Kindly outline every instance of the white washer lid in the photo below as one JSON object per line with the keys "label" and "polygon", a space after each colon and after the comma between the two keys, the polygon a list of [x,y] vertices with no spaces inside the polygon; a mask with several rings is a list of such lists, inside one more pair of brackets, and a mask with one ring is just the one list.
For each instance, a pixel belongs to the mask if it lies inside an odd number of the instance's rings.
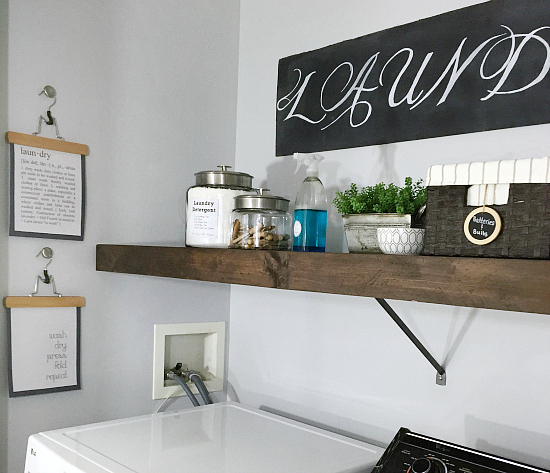
{"label": "white washer lid", "polygon": [[381,448],[321,430],[262,411],[246,407],[236,403],[228,402],[179,411],[162,413],[47,432],[42,434],[70,450],[71,458],[75,453],[89,459],[110,472],[159,473],[181,472],[204,473],[337,473],[370,472],[383,452]]}

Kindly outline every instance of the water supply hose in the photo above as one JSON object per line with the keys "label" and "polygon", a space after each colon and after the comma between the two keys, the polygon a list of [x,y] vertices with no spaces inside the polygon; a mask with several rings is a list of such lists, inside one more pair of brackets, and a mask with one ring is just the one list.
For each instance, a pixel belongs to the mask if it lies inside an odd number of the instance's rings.
{"label": "water supply hose", "polygon": [[183,378],[175,373],[171,372],[172,373],[168,373],[168,377],[169,377],[177,381],[181,386],[195,407],[201,406],[200,405],[195,396],[191,391],[191,390]]}
{"label": "water supply hose", "polygon": [[191,370],[189,372],[189,378],[196,386],[206,405],[207,404],[214,404],[207,389],[199,374],[195,371]]}

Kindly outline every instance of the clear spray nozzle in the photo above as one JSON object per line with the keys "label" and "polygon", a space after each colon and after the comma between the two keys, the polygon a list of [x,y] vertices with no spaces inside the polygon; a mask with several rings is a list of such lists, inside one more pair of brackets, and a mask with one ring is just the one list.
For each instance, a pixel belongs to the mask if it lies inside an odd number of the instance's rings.
{"label": "clear spray nozzle", "polygon": [[305,153],[294,153],[294,157],[297,161],[297,166],[295,171],[295,175],[302,164],[306,166],[306,176],[311,177],[318,177],[319,173],[319,164],[324,158],[321,154]]}

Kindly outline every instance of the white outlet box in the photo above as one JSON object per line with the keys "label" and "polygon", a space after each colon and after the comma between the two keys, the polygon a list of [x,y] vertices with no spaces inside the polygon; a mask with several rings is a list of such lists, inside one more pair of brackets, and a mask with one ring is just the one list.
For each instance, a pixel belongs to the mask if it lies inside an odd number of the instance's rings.
{"label": "white outlet box", "polygon": [[[187,365],[188,369],[197,371],[203,377],[204,383],[210,392],[223,390],[224,377],[225,341],[225,322],[220,322],[202,323],[160,324],[154,325],[153,391],[153,399],[163,399],[169,397],[186,395],[184,391],[175,380],[165,379],[165,372],[179,363]],[[193,393],[199,394],[194,383],[188,383]]]}

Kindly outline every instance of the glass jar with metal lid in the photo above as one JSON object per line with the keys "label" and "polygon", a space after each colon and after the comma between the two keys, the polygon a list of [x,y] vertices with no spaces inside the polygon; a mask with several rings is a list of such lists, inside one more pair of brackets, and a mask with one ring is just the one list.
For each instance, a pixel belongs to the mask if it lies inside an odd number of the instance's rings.
{"label": "glass jar with metal lid", "polygon": [[265,194],[270,189],[259,189],[259,195],[242,195],[235,197],[235,208],[232,214],[232,234],[229,248],[276,250],[291,250],[292,244],[291,236],[292,218],[289,212],[289,200],[281,197]]}
{"label": "glass jar with metal lid", "polygon": [[231,234],[231,213],[234,207],[234,197],[253,192],[252,183],[253,176],[244,173],[229,171],[230,166],[218,166],[222,170],[195,172],[196,185],[189,188],[187,192],[186,205],[186,245],[196,247],[227,248],[230,242]]}

